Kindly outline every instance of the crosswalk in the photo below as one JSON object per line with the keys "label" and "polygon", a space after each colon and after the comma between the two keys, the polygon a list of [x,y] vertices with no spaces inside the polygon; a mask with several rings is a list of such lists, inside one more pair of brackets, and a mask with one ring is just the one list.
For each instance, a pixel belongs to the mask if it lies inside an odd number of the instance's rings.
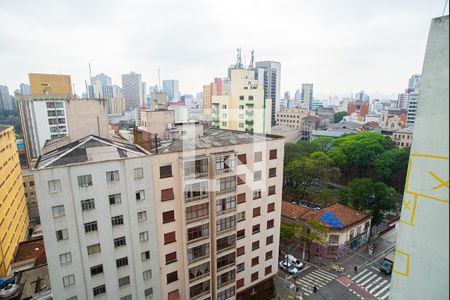
{"label": "crosswalk", "polygon": [[390,280],[380,274],[378,270],[368,268],[350,278],[356,284],[363,288],[369,293],[375,297],[381,300],[385,300],[389,298],[390,290]]}
{"label": "crosswalk", "polygon": [[337,277],[337,275],[328,272],[320,269],[318,269],[312,272],[311,272],[306,275],[302,275],[296,280],[296,284],[300,287],[304,295],[308,296],[313,293],[314,285],[318,288],[322,288]]}

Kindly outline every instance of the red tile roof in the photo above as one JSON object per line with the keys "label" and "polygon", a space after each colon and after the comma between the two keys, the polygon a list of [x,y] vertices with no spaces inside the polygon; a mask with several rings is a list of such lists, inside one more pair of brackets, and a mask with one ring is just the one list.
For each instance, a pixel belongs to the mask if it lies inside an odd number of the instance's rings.
{"label": "red tile roof", "polygon": [[34,266],[45,265],[47,261],[45,250],[43,237],[39,237],[27,241],[21,242],[18,247],[13,263],[19,262],[32,259],[36,259]]}
{"label": "red tile roof", "polygon": [[283,217],[286,217],[295,220],[301,219],[299,218],[309,211],[309,209],[302,206],[296,205],[286,201],[282,201],[282,211],[281,213]]}
{"label": "red tile roof", "polygon": [[344,226],[344,228],[360,222],[366,219],[370,218],[369,215],[363,213],[341,204],[337,203],[321,209],[322,210],[315,211],[311,210],[306,213],[301,218],[305,220],[311,219],[315,219],[319,221],[324,213],[328,211],[332,212],[340,221]]}

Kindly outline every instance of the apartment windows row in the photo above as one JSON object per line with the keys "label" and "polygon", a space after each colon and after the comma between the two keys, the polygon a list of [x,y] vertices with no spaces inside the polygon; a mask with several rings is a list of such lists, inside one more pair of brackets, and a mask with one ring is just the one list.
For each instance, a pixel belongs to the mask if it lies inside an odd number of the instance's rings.
{"label": "apartment windows row", "polygon": [[[95,209],[95,199],[91,198],[89,199],[81,200],[81,207],[82,211],[86,211],[90,210]],[[122,202],[122,198],[121,194],[112,194],[108,196],[108,200],[111,206],[112,205],[121,204]],[[141,190],[135,192],[136,200],[136,201],[140,201],[145,199],[145,191]]]}
{"label": "apartment windows row", "polygon": [[210,262],[208,261],[197,266],[190,268],[188,272],[190,281],[199,280],[197,279],[203,278],[209,275],[210,273]]}
{"label": "apartment windows row", "polygon": [[[68,240],[69,238],[68,230],[66,229],[60,229],[55,232],[56,236],[56,240],[59,241]],[[96,221],[92,222],[89,222],[84,224],[85,233],[88,233],[93,232],[98,230],[98,226]],[[139,236],[140,242],[144,242],[149,240],[149,236],[148,231],[144,231],[144,232],[139,233]]]}
{"label": "apartment windows row", "polygon": [[[82,188],[89,187],[93,185],[92,174],[87,174],[84,175],[77,176],[78,187]],[[59,192],[61,191],[61,183],[59,179],[55,179],[57,180],[52,180],[48,181],[48,188],[50,193]],[[106,181],[109,183],[117,182],[120,181],[119,171],[115,170],[117,171],[112,171],[106,172]],[[143,168],[134,168],[134,179],[136,180],[144,178],[144,173]]]}
{"label": "apartment windows row", "polygon": [[[247,154],[239,154],[238,153],[237,158],[238,165],[243,165],[247,164]],[[263,152],[261,151],[259,151],[254,153],[254,162],[259,162],[263,161]],[[277,149],[272,149],[270,150],[269,151],[269,160],[277,159]]]}
{"label": "apartment windows row", "polygon": [[[238,279],[236,282],[236,287],[237,289],[241,288],[245,286],[245,280],[243,277],[242,279]],[[266,276],[272,273],[272,266],[266,266],[264,270],[264,276]],[[251,274],[251,282],[253,282],[259,279],[259,272],[255,272]]]}

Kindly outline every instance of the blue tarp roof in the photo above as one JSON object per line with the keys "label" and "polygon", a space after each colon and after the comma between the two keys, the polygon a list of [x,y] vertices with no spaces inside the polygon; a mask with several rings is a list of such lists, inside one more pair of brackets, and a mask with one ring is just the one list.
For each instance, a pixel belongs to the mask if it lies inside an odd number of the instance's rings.
{"label": "blue tarp roof", "polygon": [[324,223],[328,226],[334,229],[343,229],[344,227],[344,226],[337,216],[330,211],[326,211],[322,216],[320,220],[320,221]]}

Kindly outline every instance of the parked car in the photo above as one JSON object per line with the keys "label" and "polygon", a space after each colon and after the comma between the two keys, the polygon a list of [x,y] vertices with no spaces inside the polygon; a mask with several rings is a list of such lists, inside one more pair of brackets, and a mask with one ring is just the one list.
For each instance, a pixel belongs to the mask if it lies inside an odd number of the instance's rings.
{"label": "parked car", "polygon": [[302,262],[293,256],[294,255],[287,254],[284,258],[291,264],[297,268],[299,270],[303,268],[304,266],[303,262]]}
{"label": "parked car", "polygon": [[380,271],[388,275],[391,275],[392,273],[394,257],[394,253],[392,252],[386,256],[383,260],[380,265]]}
{"label": "parked car", "polygon": [[286,261],[281,261],[279,264],[280,268],[289,273],[292,274],[298,273],[298,269],[293,265],[290,263]]}

